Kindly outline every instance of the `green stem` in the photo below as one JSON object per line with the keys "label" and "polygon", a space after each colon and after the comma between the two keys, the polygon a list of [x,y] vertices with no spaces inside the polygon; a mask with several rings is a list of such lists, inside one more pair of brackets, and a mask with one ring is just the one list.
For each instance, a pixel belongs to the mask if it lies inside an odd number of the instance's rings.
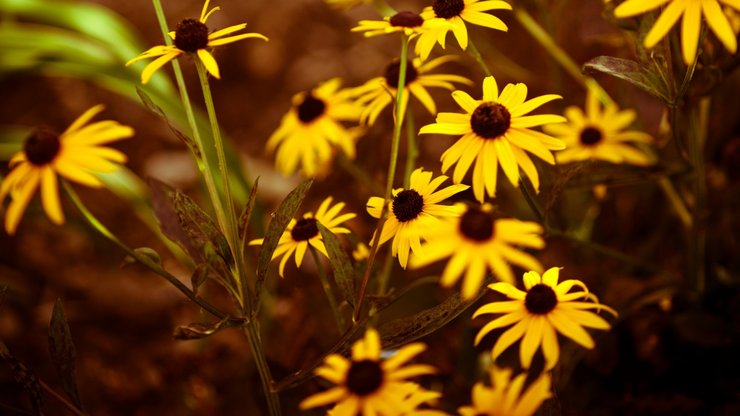
{"label": "green stem", "polygon": [[360,316],[364,299],[372,268],[378,249],[380,237],[384,225],[388,207],[392,200],[392,191],[394,182],[400,142],[401,130],[403,122],[404,110],[402,107],[402,98],[405,91],[406,75],[408,60],[408,37],[403,33],[398,83],[397,84],[395,121],[390,160],[388,170],[387,180],[383,206],[377,224],[365,272],[358,292],[355,312],[353,316],[353,321],[357,322]]}
{"label": "green stem", "polygon": [[63,186],[70,199],[83,216],[88,223],[98,232],[120,248],[137,261],[155,273],[163,277],[176,288],[192,301],[208,312],[220,319],[224,319],[227,315],[194,294],[193,291],[184,284],[176,277],[169,273],[160,266],[147,257],[140,255],[121,241],[96,218],[87,208],[82,202],[74,190],[66,181],[62,181]]}
{"label": "green stem", "polygon": [[410,106],[408,106],[406,114],[406,129],[407,143],[406,162],[405,167],[403,187],[407,189],[410,185],[410,177],[416,165],[416,161],[419,155],[418,142],[418,138],[415,126],[413,114]]}
{"label": "green stem", "polygon": [[372,0],[372,5],[381,16],[391,16],[396,14],[396,10],[391,7],[385,0]]}
{"label": "green stem", "polygon": [[339,333],[343,333],[345,326],[344,320],[340,312],[336,302],[336,297],[330,283],[324,267],[314,247],[309,245],[309,250],[317,267],[321,283],[327,297],[330,307],[335,319]]}
{"label": "green stem", "polygon": [[271,416],[281,416],[281,407],[278,394],[273,387],[273,379],[262,346],[261,338],[257,321],[252,320],[245,324],[245,333],[249,343],[261,381],[263,392],[265,394],[268,406],[268,411]]}
{"label": "green stem", "polygon": [[520,180],[519,180],[521,192],[526,202],[539,222],[544,225],[545,215],[543,209],[539,205],[533,192],[535,190],[530,189],[530,185],[527,180],[520,176]]}
{"label": "green stem", "polygon": [[237,227],[237,218],[231,194],[231,189],[229,181],[229,176],[223,144],[223,140],[221,135],[207,73],[204,64],[198,59],[194,59],[202,90],[213,135],[213,139],[218,159],[218,167],[221,178],[226,210],[225,217],[225,232],[227,240],[236,259],[236,274],[241,306],[244,308],[245,312],[250,313],[251,296],[246,280],[246,274],[244,270],[244,258]]}
{"label": "green stem", "polygon": [[492,74],[486,63],[483,59],[479,51],[471,39],[469,38],[467,51],[474,57],[475,61],[476,60],[487,77],[492,75]]}

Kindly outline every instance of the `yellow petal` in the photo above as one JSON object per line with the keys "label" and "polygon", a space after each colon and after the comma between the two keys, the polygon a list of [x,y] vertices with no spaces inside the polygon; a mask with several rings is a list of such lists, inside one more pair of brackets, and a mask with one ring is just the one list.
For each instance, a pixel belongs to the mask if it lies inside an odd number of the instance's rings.
{"label": "yellow petal", "polygon": [[198,49],[197,54],[199,58],[205,67],[208,73],[217,79],[220,79],[220,75],[219,68],[217,63],[210,52],[204,49]]}

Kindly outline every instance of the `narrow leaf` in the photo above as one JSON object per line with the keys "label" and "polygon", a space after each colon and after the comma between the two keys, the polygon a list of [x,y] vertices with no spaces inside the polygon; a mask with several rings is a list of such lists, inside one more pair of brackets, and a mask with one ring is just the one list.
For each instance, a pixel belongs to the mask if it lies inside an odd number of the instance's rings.
{"label": "narrow leaf", "polygon": [[188,325],[184,325],[176,327],[173,332],[173,338],[180,340],[188,340],[201,339],[212,335],[225,327],[227,322],[230,320],[228,316],[218,322],[210,324],[198,323],[193,323]]}
{"label": "narrow leaf", "polygon": [[150,111],[164,120],[174,135],[180,139],[190,150],[197,159],[202,159],[202,156],[198,147],[194,140],[174,126],[176,125],[169,119],[165,113],[150,97],[143,89],[137,86],[136,91],[145,107]]}
{"label": "narrow leaf", "polygon": [[[141,247],[133,250],[136,254],[142,257],[147,259],[153,264],[159,265],[161,268],[162,264],[161,257],[158,252],[151,248],[147,247]],[[123,267],[131,264],[137,263],[137,260],[131,256],[126,256],[123,261]]]}
{"label": "narrow leaf", "polygon": [[197,265],[191,277],[191,282],[193,293],[197,295],[199,289],[207,280],[209,276],[209,268],[207,264],[203,263]]}
{"label": "narrow leaf", "polygon": [[666,87],[660,79],[653,73],[637,62],[631,60],[607,56],[600,56],[591,60],[584,64],[583,69],[584,73],[590,75],[597,73],[603,73],[626,81],[648,93],[659,98],[665,102],[669,102],[669,95],[666,91]]}
{"label": "narrow leaf", "polygon": [[255,297],[257,302],[259,302],[262,286],[266,277],[273,253],[277,247],[279,239],[305,197],[313,182],[313,178],[304,181],[291,191],[281,203],[277,210],[273,214],[262,244],[258,258],[257,271],[257,280],[255,286]]}
{"label": "narrow leaf", "polygon": [[348,256],[342,247],[339,240],[334,233],[329,230],[320,223],[316,223],[320,232],[329,257],[332,268],[335,281],[343,299],[354,309],[355,291],[354,270]]}
{"label": "narrow leaf", "polygon": [[239,221],[239,234],[242,242],[246,243],[248,229],[254,207],[259,181],[259,176],[255,180],[249,195],[247,202],[240,216]]}
{"label": "narrow leaf", "polygon": [[57,298],[51,317],[48,336],[49,340],[49,351],[53,362],[61,378],[63,389],[78,408],[83,409],[76,382],[76,371],[75,367],[76,351],[68,324],[62,306],[61,301]]}
{"label": "narrow leaf", "polygon": [[37,376],[31,371],[10,352],[5,344],[0,340],[0,356],[9,366],[17,383],[21,385],[23,389],[27,392],[31,400],[36,415],[41,415],[42,399],[40,382]]}

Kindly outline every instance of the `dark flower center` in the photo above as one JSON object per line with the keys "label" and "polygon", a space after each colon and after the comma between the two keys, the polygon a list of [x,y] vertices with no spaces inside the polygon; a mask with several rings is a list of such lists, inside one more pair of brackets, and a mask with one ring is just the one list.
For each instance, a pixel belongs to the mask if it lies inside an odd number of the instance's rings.
{"label": "dark flower center", "polygon": [[459,225],[459,231],[466,237],[475,241],[486,241],[491,239],[494,234],[494,221],[493,216],[478,208],[470,207],[461,217]]}
{"label": "dark flower center", "polygon": [[358,396],[366,396],[375,392],[382,385],[384,377],[383,371],[378,362],[370,360],[364,360],[352,363],[347,375],[346,386],[352,393]]}
{"label": "dark flower center", "polygon": [[422,211],[424,201],[422,196],[416,190],[404,190],[394,197],[392,204],[392,209],[393,213],[399,222],[406,222],[415,219]]}
{"label": "dark flower center", "polygon": [[603,135],[601,131],[597,128],[593,127],[586,127],[581,131],[580,136],[580,142],[584,145],[594,145],[598,143],[603,139]]}
{"label": "dark flower center", "polygon": [[507,108],[501,104],[490,102],[484,102],[476,108],[471,117],[470,124],[473,131],[479,136],[486,139],[491,139],[499,137],[509,129],[511,120],[511,116]]}
{"label": "dark flower center", "polygon": [[544,284],[537,284],[528,290],[525,299],[525,306],[530,313],[541,315],[547,314],[555,308],[558,302],[556,294],[551,287]]}
{"label": "dark flower center", "polygon": [[409,28],[418,27],[423,24],[423,18],[419,14],[409,11],[401,11],[396,14],[390,18],[390,22],[391,26],[398,27],[405,27]]}
{"label": "dark flower center", "polygon": [[[385,77],[386,83],[393,88],[398,88],[398,81],[400,73],[400,61],[395,61],[386,68]],[[412,63],[409,61],[406,66],[406,70],[405,85],[409,86],[408,85],[416,79],[418,74]]]}
{"label": "dark flower center", "polygon": [[302,103],[298,106],[297,110],[299,119],[304,123],[308,123],[312,121],[321,116],[324,112],[326,106],[324,101],[315,97],[309,93],[304,99]]}
{"label": "dark flower center", "polygon": [[203,23],[194,19],[184,19],[176,27],[174,44],[177,48],[188,53],[195,53],[197,50],[206,48],[208,43],[208,27]]}
{"label": "dark flower center", "polygon": [[440,18],[445,18],[445,19],[457,16],[464,10],[465,4],[463,0],[434,0],[432,8],[436,16]]}
{"label": "dark flower center", "polygon": [[318,235],[319,231],[317,225],[317,220],[314,218],[305,218],[298,220],[291,231],[291,236],[294,241],[305,241],[317,235]]}
{"label": "dark flower center", "polygon": [[43,166],[53,161],[58,154],[61,148],[59,135],[49,130],[43,129],[39,129],[30,135],[26,140],[24,144],[24,152],[28,161],[34,165],[39,166]]}

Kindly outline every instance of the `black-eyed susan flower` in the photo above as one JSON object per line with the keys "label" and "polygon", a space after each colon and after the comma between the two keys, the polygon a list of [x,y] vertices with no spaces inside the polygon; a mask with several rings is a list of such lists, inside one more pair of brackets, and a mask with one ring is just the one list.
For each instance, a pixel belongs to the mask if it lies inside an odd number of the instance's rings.
{"label": "black-eyed susan flower", "polygon": [[443,173],[456,163],[452,182],[460,183],[474,161],[472,181],[474,195],[482,203],[486,192],[490,198],[495,196],[499,164],[510,182],[516,187],[519,182],[519,166],[531,181],[536,191],[540,188],[537,169],[527,153],[531,153],[550,164],[556,162],[550,150],[560,150],[565,148],[564,142],[530,128],[565,121],[564,117],[551,114],[525,115],[549,101],[562,98],[558,95],[549,94],[527,100],[527,87],[524,83],[507,84],[500,94],[494,76],[484,78],[482,100],[475,100],[463,91],[454,91],[451,96],[467,114],[441,112],[437,115],[436,123],[422,127],[419,134],[463,135],[462,137],[441,155]]}
{"label": "black-eyed susan flower", "polygon": [[[397,256],[402,267],[406,268],[410,251],[417,255],[422,255],[421,241],[429,231],[440,225],[440,217],[458,216],[463,212],[463,207],[442,205],[438,204],[453,195],[470,188],[466,185],[451,185],[437,191],[438,187],[448,178],[444,174],[432,179],[432,173],[419,168],[411,173],[409,189],[393,189],[393,199],[389,202],[387,219],[382,227],[379,244],[383,244],[392,238],[392,256]],[[367,210],[370,215],[376,218],[380,217],[385,200],[380,197],[371,197],[367,203]]]}
{"label": "black-eyed susan flower", "polygon": [[272,134],[267,143],[267,150],[274,151],[277,147],[276,158],[276,167],[282,174],[289,175],[296,171],[299,166],[305,176],[312,177],[321,174],[331,160],[337,148],[343,152],[352,160],[355,156],[355,141],[362,131],[355,129],[348,129],[341,122],[358,122],[362,109],[354,104],[347,89],[341,89],[341,79],[334,78],[309,91],[295,94],[292,107],[282,120],[280,127]]}
{"label": "black-eyed susan flower", "polygon": [[521,338],[520,359],[523,368],[529,368],[536,350],[542,345],[547,370],[553,368],[559,359],[560,351],[556,333],[564,335],[584,347],[590,349],[594,347],[594,340],[583,327],[607,330],[611,324],[590,310],[606,310],[616,316],[616,311],[609,307],[600,303],[581,281],[570,279],[558,283],[560,267],[547,270],[542,276],[532,271],[524,273],[525,292],[508,283],[500,282],[491,284],[488,288],[506,295],[510,300],[489,303],[479,308],[474,314],[474,318],[484,314],[504,314],[485,325],[478,333],[475,340],[476,345],[492,330],[513,325],[498,338],[492,349],[492,356],[494,360],[507,348]]}
{"label": "black-eyed susan flower", "polygon": [[433,20],[426,20],[416,13],[409,11],[402,11],[390,16],[383,17],[383,20],[362,20],[358,22],[358,25],[350,30],[354,32],[364,32],[364,37],[369,37],[402,32],[407,36],[413,38],[425,31],[444,28],[450,25],[448,23],[439,19]]}
{"label": "black-eyed susan flower", "polygon": [[626,143],[631,142],[652,143],[652,137],[644,132],[629,130],[624,131],[634,120],[637,114],[632,110],[620,110],[615,103],[607,105],[602,109],[596,94],[588,91],[585,112],[574,106],[566,108],[565,115],[569,122],[562,124],[555,124],[544,127],[546,132],[564,141],[567,146],[565,150],[556,153],[557,163],[566,163],[587,160],[601,160],[614,163],[626,163],[638,165],[646,165],[652,162],[649,156],[636,148]]}
{"label": "black-eyed susan flower", "polygon": [[542,227],[536,223],[504,218],[496,219],[492,213],[493,207],[489,204],[465,207],[463,203],[458,203],[459,209],[464,212],[458,217],[446,218],[439,224],[425,233],[426,241],[422,246],[423,255],[411,257],[411,267],[416,268],[425,266],[445,258],[450,258],[441,277],[440,284],[445,287],[453,286],[464,273],[462,292],[463,298],[471,298],[478,292],[488,271],[492,271],[497,279],[511,283],[515,281],[509,263],[515,264],[527,270],[542,270],[541,264],[532,256],[520,250],[516,246],[540,249],[544,247],[544,242],[541,236]]}
{"label": "black-eyed susan flower", "polygon": [[131,137],[135,133],[132,128],[111,120],[99,121],[89,124],[92,118],[105,108],[101,104],[89,109],[78,118],[61,135],[46,129],[38,129],[26,139],[23,150],[15,154],[10,161],[11,170],[0,185],[0,203],[10,194],[11,200],[6,212],[5,227],[8,234],[14,234],[25,210],[36,190],[40,187],[43,208],[50,220],[56,224],[62,224],[64,220],[58,189],[58,175],[68,180],[91,187],[102,187],[103,183],[96,177],[96,173],[108,173],[116,171],[127,158],[122,152],[102,145]]}
{"label": "black-eyed susan flower", "polygon": [[368,329],[363,338],[353,344],[350,359],[337,354],[330,354],[324,361],[324,365],[315,370],[315,374],[336,385],[332,388],[310,396],[301,402],[299,406],[302,410],[335,404],[329,413],[338,416],[373,415],[391,416],[411,414],[420,403],[416,400],[410,400],[422,388],[408,380],[414,377],[435,373],[434,367],[422,364],[406,364],[427,348],[423,343],[412,343],[401,348],[388,359],[381,358],[381,343],[379,335],[375,329]]}
{"label": "black-eyed susan flower", "polygon": [[523,373],[512,379],[512,369],[501,369],[494,366],[490,371],[491,387],[487,387],[482,383],[477,383],[472,389],[472,405],[459,408],[458,411],[461,416],[530,416],[534,414],[544,401],[551,397],[551,376],[547,373],[543,373],[536,379],[522,392],[527,374]]}
{"label": "black-eyed susan flower", "polygon": [[644,40],[645,47],[651,48],[664,38],[682,16],[681,34],[682,54],[685,63],[690,64],[695,58],[701,31],[701,18],[703,14],[709,27],[729,52],[734,54],[737,49],[737,40],[726,15],[721,8],[720,3],[740,11],[740,2],[736,0],[628,0],[615,8],[614,12],[616,17],[621,18],[635,16],[658,8],[662,6],[666,6]]}
{"label": "black-eyed susan flower", "polygon": [[[455,88],[454,83],[470,85],[471,81],[459,75],[447,74],[432,74],[428,72],[445,63],[457,58],[450,56],[444,56],[424,63],[418,58],[412,60],[406,65],[405,86],[401,98],[401,112],[405,111],[409,98],[409,93],[415,96],[431,114],[436,114],[436,104],[426,88],[431,87],[437,87],[451,90]],[[353,95],[357,97],[356,103],[364,108],[360,120],[365,124],[373,125],[381,111],[396,100],[398,81],[400,70],[400,61],[396,60],[387,67],[384,76],[371,79],[361,86],[353,89]]]}
{"label": "black-eyed susan flower", "polygon": [[177,25],[176,30],[168,33],[174,43],[173,45],[159,45],[153,47],[127,62],[126,66],[143,59],[157,58],[146,66],[141,75],[142,84],[146,84],[157,70],[170,61],[184,54],[195,54],[210,74],[216,78],[220,78],[220,74],[218,64],[209,49],[249,38],[256,38],[268,40],[265,36],[257,33],[244,33],[233,35],[247,27],[246,23],[235,25],[209,33],[209,29],[206,25],[206,21],[211,14],[220,9],[218,6],[208,10],[210,0],[205,0],[199,20],[187,19],[183,20]]}
{"label": "black-eyed susan flower", "polygon": [[436,30],[424,32],[417,41],[417,47],[416,52],[420,55],[422,60],[426,59],[437,41],[444,49],[447,32],[452,31],[461,48],[465,50],[468,44],[468,35],[465,22],[507,32],[509,28],[500,18],[484,12],[495,10],[511,10],[511,5],[505,1],[497,0],[434,0],[432,6],[425,8],[421,15],[426,20],[432,20],[436,19],[446,21],[448,26],[439,26]]}
{"label": "black-eyed susan flower", "polygon": [[[340,214],[346,203],[340,202],[332,206],[333,197],[327,197],[320,205],[315,214],[311,212],[305,213],[302,218],[297,221],[292,219],[279,240],[278,245],[272,256],[272,259],[282,256],[279,266],[279,275],[284,278],[284,268],[291,255],[295,254],[295,266],[299,268],[309,245],[313,247],[328,258],[327,252],[317,225],[318,222],[335,234],[349,234],[350,230],[340,225],[356,216],[354,213],[348,213]],[[249,245],[259,245],[263,244],[263,238],[250,241]]]}

